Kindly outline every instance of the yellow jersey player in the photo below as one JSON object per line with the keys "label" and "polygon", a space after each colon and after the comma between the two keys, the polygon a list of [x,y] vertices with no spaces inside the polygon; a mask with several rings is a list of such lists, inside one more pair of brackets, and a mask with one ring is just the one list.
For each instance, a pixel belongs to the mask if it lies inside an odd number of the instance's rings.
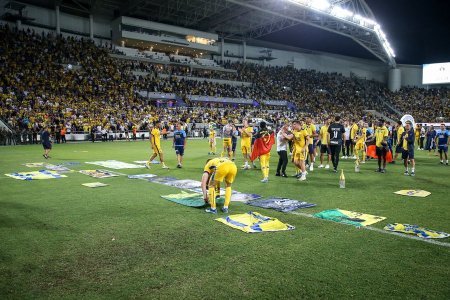
{"label": "yellow jersey player", "polygon": [[229,203],[230,205],[232,191],[231,186],[235,179],[237,172],[237,168],[234,162],[233,162],[227,158],[220,158],[209,159],[206,164],[204,168],[204,172],[202,176],[201,184],[203,195],[204,200],[210,204],[210,208],[204,210],[208,213],[217,214],[216,201],[216,189],[225,179],[225,198],[224,205],[222,209],[223,213],[228,213]]}
{"label": "yellow jersey player", "polygon": [[309,159],[309,171],[313,171],[314,167],[313,167],[315,160],[315,145],[317,141],[317,136],[316,128],[312,121],[312,117],[307,117],[306,120],[306,126],[304,126],[305,129],[309,137],[309,141],[307,149],[308,155],[307,159]]}
{"label": "yellow jersey player", "polygon": [[359,165],[360,159],[360,153],[362,153],[362,163],[365,163],[366,155],[366,150],[365,152],[366,146],[365,148],[366,144],[365,144],[367,136],[367,128],[368,124],[366,123],[365,122],[362,126],[362,121],[360,121],[360,126],[356,125],[359,128],[354,136],[354,141],[355,145],[354,152],[356,156],[356,159]]}
{"label": "yellow jersey player", "polygon": [[354,150],[355,150],[355,146],[357,141],[357,135],[359,132],[360,126],[356,123],[356,119],[352,119],[352,124],[350,130],[350,139],[351,143],[350,148],[351,146],[351,151],[354,155],[353,154],[353,159],[355,159],[357,158],[355,154],[356,154]]}
{"label": "yellow jersey player", "polygon": [[168,169],[164,162],[164,158],[163,153],[161,146],[160,139],[160,132],[161,122],[157,121],[153,124],[155,125],[150,125],[150,142],[153,152],[153,153],[149,159],[146,163],[146,167],[149,168],[152,161],[159,155],[160,160],[163,169]]}
{"label": "yellow jersey player", "polygon": [[320,129],[319,136],[321,144],[320,149],[320,163],[319,168],[324,168],[323,163],[323,157],[326,152],[327,155],[327,163],[325,167],[325,169],[329,169],[329,163],[331,159],[331,154],[328,143],[328,127],[330,123],[330,119],[326,119],[324,124]]}
{"label": "yellow jersey player", "polygon": [[310,139],[306,129],[302,129],[303,127],[303,121],[297,120],[293,122],[293,131],[289,136],[288,134],[288,139],[293,140],[294,146],[294,152],[293,156],[294,165],[301,170],[301,172],[298,177],[298,181],[306,181],[306,165],[305,167],[306,154]]}
{"label": "yellow jersey player", "polygon": [[[386,171],[386,161],[387,151],[389,150],[387,141],[389,133],[389,132],[385,125],[384,120],[380,120],[376,129],[375,132],[376,150],[376,154],[378,158],[378,168],[375,172],[385,173]],[[382,161],[383,163],[383,169],[382,166]]]}
{"label": "yellow jersey player", "polygon": [[215,155],[216,149],[216,131],[215,131],[213,126],[210,126],[209,131],[209,142],[210,152],[207,153],[210,155]]}
{"label": "yellow jersey player", "polygon": [[231,120],[231,118],[225,126],[224,124],[223,131],[223,150],[221,154],[221,157],[223,157],[226,153],[231,160],[232,157],[232,141],[233,129],[233,125]]}
{"label": "yellow jersey player", "polygon": [[397,121],[396,128],[395,127],[396,133],[396,142],[395,155],[393,161],[394,164],[399,154],[401,155],[403,150],[401,141],[401,137],[405,129],[404,128],[401,121]]}
{"label": "yellow jersey player", "polygon": [[240,128],[239,130],[241,137],[241,149],[244,159],[244,164],[242,168],[245,169],[250,169],[250,166],[248,162],[252,151],[251,147],[251,143],[253,132],[253,127],[250,127],[247,119],[243,119],[243,128]]}

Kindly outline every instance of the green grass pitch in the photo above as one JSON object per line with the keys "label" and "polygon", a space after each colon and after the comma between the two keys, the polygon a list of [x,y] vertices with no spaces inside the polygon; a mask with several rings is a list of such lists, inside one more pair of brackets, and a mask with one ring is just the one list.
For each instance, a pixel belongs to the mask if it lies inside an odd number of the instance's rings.
{"label": "green grass pitch", "polygon": [[[79,173],[69,173],[66,179],[20,181],[5,177],[4,173],[32,170],[20,164],[43,161],[41,145],[0,147],[0,299],[112,299],[135,298],[158,299],[277,299],[324,298],[395,299],[450,299],[450,248],[316,219],[251,207],[241,203],[231,203],[230,213],[241,213],[253,210],[277,218],[296,227],[293,231],[272,233],[246,234],[214,221],[215,216],[204,213],[202,209],[189,208],[161,199],[160,195],[180,191],[177,189],[140,180],[130,180],[124,176],[98,180]],[[269,184],[262,184],[260,170],[239,171],[233,188],[242,192],[258,193],[265,197],[280,196],[316,203],[317,207],[299,211],[311,214],[326,209],[338,208],[382,216],[388,219],[372,226],[379,228],[390,222],[415,224],[450,233],[450,167],[441,166],[437,157],[417,150],[416,177],[405,177],[401,165],[388,165],[386,174],[375,173],[375,160],[361,166],[361,173],[354,173],[353,160],[342,161],[341,166],[345,171],[347,189],[339,189],[339,175],[318,168],[309,174],[307,182],[298,182],[292,178],[274,177],[277,155],[273,150],[271,161],[271,175]],[[81,162],[114,159],[126,162],[147,159],[150,152],[147,142],[124,142],[102,143],[55,144],[49,162],[56,164],[69,161]],[[168,141],[162,144],[170,170],[163,170],[155,164],[149,173],[200,180],[208,149],[206,140],[188,140],[183,170],[175,168],[175,155]],[[407,188],[424,189],[433,193],[425,199],[394,195],[394,191]],[[80,184],[95,181],[109,183],[109,187],[90,189]],[[128,174],[148,173],[146,169],[116,170]],[[91,164],[70,167],[74,170],[100,168]],[[241,166],[242,158],[238,152],[236,165]],[[288,173],[293,174],[293,167],[289,166]]]}

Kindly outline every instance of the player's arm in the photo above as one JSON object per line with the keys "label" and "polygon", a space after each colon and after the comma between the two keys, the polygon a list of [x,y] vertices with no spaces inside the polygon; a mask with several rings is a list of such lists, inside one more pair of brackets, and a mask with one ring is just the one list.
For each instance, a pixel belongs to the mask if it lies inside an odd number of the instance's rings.
{"label": "player's arm", "polygon": [[290,141],[291,140],[294,138],[294,135],[291,133],[288,134],[284,132],[282,132],[282,136],[286,139]]}

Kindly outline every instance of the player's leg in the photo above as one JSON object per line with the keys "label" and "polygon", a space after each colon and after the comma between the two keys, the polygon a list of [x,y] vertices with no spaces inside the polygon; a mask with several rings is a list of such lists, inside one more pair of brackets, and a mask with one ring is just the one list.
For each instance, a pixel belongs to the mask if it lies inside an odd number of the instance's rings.
{"label": "player's leg", "polygon": [[385,171],[386,167],[387,153],[387,149],[383,147],[382,150],[382,155],[383,167],[382,172],[384,173],[386,170]]}
{"label": "player's leg", "polygon": [[268,182],[268,178],[267,180],[266,175],[265,169],[266,171],[266,167],[267,161],[266,163],[267,158],[266,154],[259,156],[260,159],[261,169],[263,180],[262,178],[261,182],[266,183]]}
{"label": "player's leg", "polygon": [[230,163],[227,167],[227,173],[225,177],[225,194],[224,205],[222,210],[224,213],[228,213],[228,210],[231,199],[232,194],[232,190],[231,186],[235,179],[237,172],[237,170],[236,165]]}
{"label": "player's leg", "polygon": [[205,210],[207,213],[212,213],[216,214],[217,213],[216,202],[216,185],[220,183],[219,182],[215,180],[214,181],[213,175],[208,185],[208,199],[210,206],[210,208]]}
{"label": "player's leg", "polygon": [[279,157],[279,158],[276,171],[276,176],[281,176],[281,168],[283,164],[282,153],[282,151],[278,151],[277,153]]}

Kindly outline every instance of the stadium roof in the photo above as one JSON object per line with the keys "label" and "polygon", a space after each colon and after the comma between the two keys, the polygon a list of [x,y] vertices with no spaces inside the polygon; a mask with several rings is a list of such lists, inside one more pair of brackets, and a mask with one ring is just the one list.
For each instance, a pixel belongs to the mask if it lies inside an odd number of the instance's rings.
{"label": "stadium roof", "polygon": [[22,0],[21,2],[42,6],[53,7],[59,3],[62,10],[78,13],[90,13],[104,15],[111,17],[128,16],[205,31],[216,32],[222,37],[229,39],[248,40],[256,39],[300,24],[304,24],[325,30],[351,39],[371,53],[376,57],[391,66],[395,66],[395,55],[384,33],[378,24],[371,10],[364,0]]}

